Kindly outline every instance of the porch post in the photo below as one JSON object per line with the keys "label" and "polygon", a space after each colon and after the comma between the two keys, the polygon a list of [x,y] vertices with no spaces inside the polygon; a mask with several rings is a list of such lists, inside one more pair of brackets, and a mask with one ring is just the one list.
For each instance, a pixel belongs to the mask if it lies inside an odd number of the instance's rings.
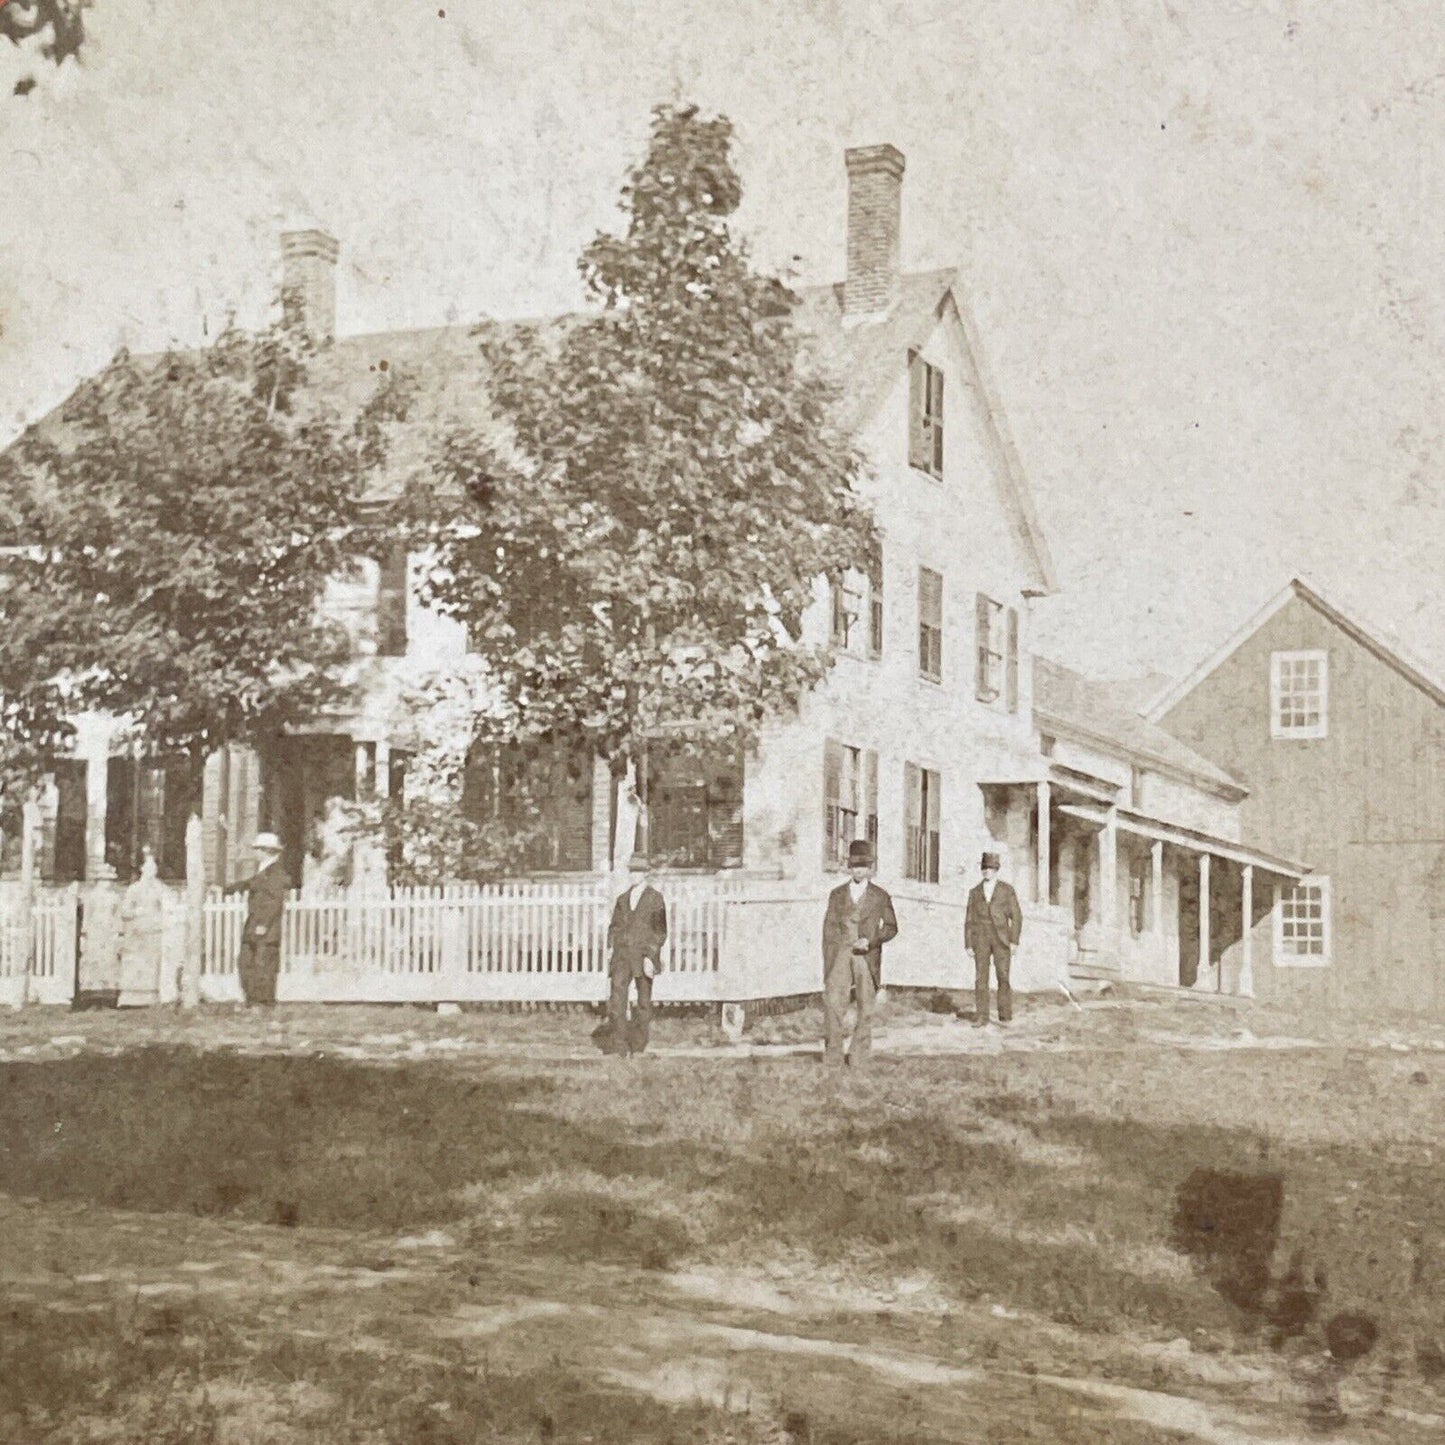
{"label": "porch post", "polygon": [[[1151,844],[1151,883],[1153,923],[1158,961],[1162,970],[1167,968],[1167,938],[1164,919],[1163,860],[1163,842],[1156,840]],[[1172,981],[1178,981],[1176,972]]]}
{"label": "porch post", "polygon": [[355,743],[354,760],[354,795],[357,802],[364,801],[368,795],[367,782],[370,759],[370,745],[359,741]]}
{"label": "porch post", "polygon": [[1241,964],[1238,988],[1239,994],[1244,997],[1253,997],[1253,940],[1252,936],[1253,914],[1253,865],[1245,864],[1242,873],[1242,919]]}
{"label": "porch post", "polygon": [[607,873],[611,870],[613,789],[614,785],[608,761],[600,755],[593,758],[591,793],[591,868],[594,873]]}
{"label": "porch post", "polygon": [[109,737],[103,735],[94,739],[85,751],[87,800],[85,840],[86,844],[85,877],[89,881],[114,877],[114,870],[109,867],[106,857],[106,826],[108,806],[108,781]]}
{"label": "porch post", "polygon": [[1198,964],[1196,976],[1196,985],[1210,966],[1210,855],[1204,851],[1199,858],[1198,948]]}
{"label": "porch post", "polygon": [[390,771],[390,743],[382,740],[375,743],[374,782],[374,796],[381,801],[389,798]]}
{"label": "porch post", "polygon": [[1108,946],[1112,949],[1115,944],[1114,934],[1118,887],[1117,866],[1117,811],[1112,805],[1108,810],[1099,844],[1100,878],[1099,922]]}
{"label": "porch post", "polygon": [[1046,906],[1051,902],[1051,820],[1050,816],[1051,788],[1047,780],[1037,784],[1037,817],[1036,901]]}

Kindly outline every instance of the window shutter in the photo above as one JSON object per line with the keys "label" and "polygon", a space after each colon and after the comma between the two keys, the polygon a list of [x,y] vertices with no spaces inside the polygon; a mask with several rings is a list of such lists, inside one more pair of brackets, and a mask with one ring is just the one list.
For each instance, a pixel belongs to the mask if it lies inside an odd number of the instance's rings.
{"label": "window shutter", "polygon": [[1007,708],[1010,713],[1017,713],[1019,700],[1019,622],[1017,609],[1009,608],[1006,615],[1006,688]]}
{"label": "window shutter", "polygon": [[920,771],[916,764],[905,762],[904,793],[904,843],[905,877],[917,878],[917,834],[921,826]]}
{"label": "window shutter", "polygon": [[883,648],[883,569],[881,544],[876,544],[870,551],[868,565],[869,605],[868,628],[868,640],[870,656],[881,656]]}
{"label": "window shutter", "polygon": [[909,463],[912,467],[930,470],[932,449],[926,415],[928,379],[926,366],[919,354],[910,352],[909,357]]}
{"label": "window shutter", "polygon": [[934,475],[941,477],[943,472],[944,405],[943,388],[943,372],[936,368],[931,368],[929,373],[930,389],[931,439],[932,447],[931,462]]}
{"label": "window shutter", "polygon": [[826,739],[824,745],[824,863],[829,866],[837,860],[839,852],[836,834],[837,820],[837,805],[840,798],[843,763],[843,750],[841,744],[832,739]]}
{"label": "window shutter", "polygon": [[863,836],[876,847],[878,840],[878,751],[869,749],[865,754],[864,803],[863,807],[864,819],[864,827]]}
{"label": "window shutter", "polygon": [[938,832],[940,825],[940,773],[929,770],[926,775],[928,785],[926,802],[927,810],[925,825],[930,832]]}
{"label": "window shutter", "polygon": [[980,701],[991,701],[988,671],[990,616],[990,599],[981,592],[976,594],[976,695]]}

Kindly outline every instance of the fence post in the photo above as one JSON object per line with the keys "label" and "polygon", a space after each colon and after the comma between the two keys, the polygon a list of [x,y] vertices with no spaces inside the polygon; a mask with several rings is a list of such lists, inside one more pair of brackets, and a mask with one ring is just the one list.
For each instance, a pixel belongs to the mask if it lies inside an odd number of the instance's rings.
{"label": "fence post", "polygon": [[22,805],[21,906],[23,949],[20,1001],[22,1007],[29,1002],[31,976],[35,957],[37,928],[36,919],[37,897],[37,846],[43,825],[38,801],[32,792]]}
{"label": "fence post", "polygon": [[187,822],[185,834],[186,864],[185,891],[185,945],[180,969],[179,990],[181,1006],[186,1009],[195,1009],[199,1002],[199,984],[204,946],[204,913],[205,891],[202,819],[193,813]]}

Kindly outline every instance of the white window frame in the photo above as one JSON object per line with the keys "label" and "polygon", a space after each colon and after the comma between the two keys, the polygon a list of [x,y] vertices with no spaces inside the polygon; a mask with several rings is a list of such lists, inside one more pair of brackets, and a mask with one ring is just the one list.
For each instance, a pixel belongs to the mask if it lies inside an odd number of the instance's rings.
{"label": "white window frame", "polygon": [[[1273,740],[1304,740],[1325,738],[1328,734],[1328,704],[1329,682],[1328,653],[1324,650],[1298,650],[1294,651],[1276,651],[1271,654],[1270,673],[1270,733]],[[1282,673],[1287,665],[1317,663],[1319,668],[1319,720],[1314,724],[1285,725],[1281,717],[1281,702],[1286,693],[1282,683]],[[1297,693],[1298,689],[1291,688],[1291,694]]]}
{"label": "white window frame", "polygon": [[[1332,899],[1329,877],[1310,874],[1294,885],[1282,885],[1274,907],[1274,961],[1277,968],[1322,968],[1330,966],[1332,957]],[[1285,949],[1285,896],[1292,888],[1319,889],[1321,916],[1321,954],[1303,954]]]}

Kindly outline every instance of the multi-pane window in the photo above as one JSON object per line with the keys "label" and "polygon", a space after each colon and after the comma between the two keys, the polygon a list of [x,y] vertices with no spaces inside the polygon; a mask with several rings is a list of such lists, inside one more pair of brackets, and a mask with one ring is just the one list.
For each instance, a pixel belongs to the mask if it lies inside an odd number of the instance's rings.
{"label": "multi-pane window", "polygon": [[113,756],[108,760],[105,829],[106,861],[115,869],[118,879],[129,879],[138,875],[145,847],[150,849],[155,858],[161,879],[182,879],[185,874],[185,832],[196,784],[185,758],[139,759],[129,756]]}
{"label": "multi-pane window", "polygon": [[1322,738],[1327,735],[1328,655],[1323,651],[1287,651],[1273,653],[1271,661],[1271,736],[1275,738]]}
{"label": "multi-pane window", "polygon": [[1004,606],[985,594],[979,592],[976,596],[976,695],[980,701],[991,703],[1003,698],[1009,711],[1014,713],[1018,707],[1018,671],[1019,639],[1017,610]]}
{"label": "multi-pane window", "polygon": [[824,825],[825,866],[846,864],[849,842],[864,838],[876,846],[878,837],[877,796],[877,755],[875,751],[846,745],[830,739],[825,742]]}
{"label": "multi-pane window", "polygon": [[833,645],[842,650],[856,650],[860,622],[865,606],[863,580],[861,575],[850,570],[841,578],[830,583],[831,619],[831,640]]}
{"label": "multi-pane window", "polygon": [[1329,962],[1330,940],[1329,879],[1320,877],[1311,877],[1282,888],[1278,906],[1275,955],[1279,966],[1322,966]]}
{"label": "multi-pane window", "polygon": [[940,479],[943,473],[944,388],[942,371],[924,360],[915,352],[909,358],[910,392],[910,420],[909,453],[910,465]]}
{"label": "multi-pane window", "polygon": [[976,597],[976,695],[980,701],[991,702],[999,697],[1003,687],[1004,657],[1003,606],[980,592]]}
{"label": "multi-pane window", "polygon": [[941,781],[939,772],[910,763],[905,763],[905,877],[911,880],[938,883],[940,876],[940,821]]}
{"label": "multi-pane window", "polygon": [[927,568],[919,568],[919,668],[922,675],[932,680],[941,680],[942,672],[943,610],[943,578],[939,573]]}

